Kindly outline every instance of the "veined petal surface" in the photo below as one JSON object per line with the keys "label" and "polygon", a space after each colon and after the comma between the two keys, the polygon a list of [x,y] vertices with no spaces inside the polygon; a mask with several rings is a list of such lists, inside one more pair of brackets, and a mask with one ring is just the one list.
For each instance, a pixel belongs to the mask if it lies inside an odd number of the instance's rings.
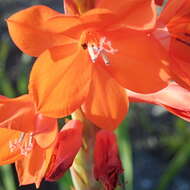
{"label": "veined petal surface", "polygon": [[34,104],[30,95],[22,95],[22,96],[15,98],[7,98],[3,96],[0,96],[0,127],[2,127],[17,130],[24,132],[33,132],[35,129],[34,123],[35,121],[36,112]]}
{"label": "veined petal surface", "polygon": [[168,0],[168,1],[164,9],[161,13],[160,18],[159,16],[159,21],[164,22],[162,23],[167,24],[173,16],[177,15],[178,14],[185,14],[186,11],[189,11],[190,5],[190,0]]}
{"label": "veined petal surface", "polygon": [[19,179],[19,184],[21,185],[25,185],[35,183],[38,189],[41,182],[44,177],[48,167],[52,154],[54,147],[55,146],[52,146],[45,150],[41,148],[40,147],[37,143],[34,143],[34,147],[30,153],[26,156],[23,159],[19,160],[15,163],[16,165],[17,174]]}
{"label": "veined petal surface", "polygon": [[47,116],[56,118],[63,117],[72,113],[75,109],[79,108],[84,101],[88,94],[90,82],[91,82],[91,69],[92,65],[89,61],[89,58],[86,51],[84,51],[82,47],[78,47],[76,46],[68,46],[56,47],[46,51],[39,57],[34,65],[31,73],[30,80],[29,89],[32,94],[37,105],[37,109],[43,114]]}
{"label": "veined petal surface", "polygon": [[36,130],[34,134],[34,137],[38,145],[42,148],[47,148],[53,144],[54,143],[57,136],[58,130],[57,120],[56,119],[47,117],[42,115],[43,114],[38,114],[36,118]]}
{"label": "veined petal surface", "polygon": [[106,129],[112,130],[116,128],[121,122],[124,118],[127,113],[128,109],[128,100],[127,96],[124,91],[124,90],[109,74],[109,73],[96,63],[97,64],[94,69],[93,72],[93,77],[88,97],[82,107],[86,117],[94,123],[99,127]]}
{"label": "veined petal surface", "polygon": [[137,92],[142,93],[150,93],[155,92],[167,86],[168,82],[170,78],[169,67],[169,63],[170,59],[166,51],[157,41],[152,35],[144,32],[141,32],[130,30],[121,29],[123,30],[117,30],[104,35],[111,41],[113,48],[117,50],[117,52],[113,54],[108,55],[110,63],[106,68],[117,81],[124,87]]}
{"label": "veined petal surface", "polygon": [[187,121],[190,121],[190,112],[189,103],[188,103],[190,100],[190,91],[182,87],[176,83],[175,82],[171,82],[166,88],[156,93],[150,94],[145,95],[145,94],[134,93],[134,92],[128,90],[127,92],[129,97],[129,101],[132,102],[141,102],[155,104],[162,106],[172,113],[182,118]]}
{"label": "veined petal surface", "polygon": [[[64,36],[57,35],[51,31],[51,24],[50,27],[47,23],[47,21],[51,18],[55,16],[62,15],[64,15],[47,7],[42,5],[40,6],[35,6],[25,9],[14,14],[7,19],[7,22],[10,35],[12,39],[17,46],[19,48],[25,53],[32,56],[38,56],[45,50],[50,47],[60,44],[61,42],[65,43],[70,40],[68,37]],[[63,28],[68,25],[69,28],[72,23],[73,22],[67,22],[63,27]],[[69,20],[66,17],[65,20]],[[59,41],[56,39],[59,38]]]}
{"label": "veined petal surface", "polygon": [[19,150],[11,152],[11,150],[9,144],[12,140],[12,142],[20,137],[20,132],[15,130],[3,128],[0,128],[0,132],[1,136],[0,141],[0,148],[1,146],[0,153],[0,165],[10,164],[11,163],[15,162],[15,161],[23,158],[23,155],[21,155]]}

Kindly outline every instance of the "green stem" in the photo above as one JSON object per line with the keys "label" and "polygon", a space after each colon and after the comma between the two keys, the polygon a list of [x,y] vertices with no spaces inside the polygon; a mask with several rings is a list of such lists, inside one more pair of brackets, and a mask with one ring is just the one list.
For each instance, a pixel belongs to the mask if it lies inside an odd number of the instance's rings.
{"label": "green stem", "polygon": [[0,170],[2,177],[3,186],[4,186],[6,190],[16,190],[16,188],[12,171],[11,165],[3,165],[5,166],[1,166],[0,169]]}
{"label": "green stem", "polygon": [[122,185],[123,189],[123,190],[125,189],[129,190],[133,190],[133,168],[132,153],[132,149],[129,135],[128,128],[128,123],[130,122],[125,119],[119,127],[117,131],[119,149],[123,167],[124,169],[124,181]]}
{"label": "green stem", "polygon": [[175,156],[170,163],[168,167],[166,172],[163,175],[160,180],[160,182],[156,190],[166,190],[171,182],[172,180],[177,174],[185,165],[189,160],[190,158],[190,147],[189,145],[190,141],[183,145],[182,148],[177,152]]}
{"label": "green stem", "polygon": [[95,140],[96,133],[98,129],[89,121],[84,117],[84,115],[81,110],[77,110],[72,114],[72,118],[75,119],[80,120],[84,123],[83,140],[83,145],[80,150],[76,157],[72,166],[70,169],[73,182],[74,186],[76,190],[101,190],[101,186],[100,185],[95,179],[93,173],[93,152]]}

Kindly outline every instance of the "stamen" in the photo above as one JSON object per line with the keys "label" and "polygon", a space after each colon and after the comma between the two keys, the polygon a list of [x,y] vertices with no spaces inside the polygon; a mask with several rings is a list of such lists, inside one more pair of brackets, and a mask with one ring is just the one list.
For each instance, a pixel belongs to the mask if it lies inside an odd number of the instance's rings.
{"label": "stamen", "polygon": [[27,141],[23,144],[25,145],[21,147],[20,146],[21,154],[25,156],[32,150],[33,146],[32,142],[33,140],[33,135],[31,132],[29,135],[28,141]]}
{"label": "stamen", "polygon": [[11,152],[13,152],[17,150],[23,140],[25,136],[25,133],[23,132],[22,131],[19,138],[14,140],[13,142],[11,141],[9,141],[9,147]]}
{"label": "stamen", "polygon": [[107,65],[111,64],[110,63],[108,56],[102,53],[101,54],[102,58],[105,64]]}
{"label": "stamen", "polygon": [[20,150],[20,152],[21,154],[26,156],[32,149],[33,147],[33,133],[31,133],[27,134],[23,132],[21,133],[19,138],[14,140],[13,142],[11,141],[9,141],[9,144],[10,152],[14,152],[18,150]]}
{"label": "stamen", "polygon": [[118,52],[118,50],[113,48],[112,45],[111,41],[106,40],[106,37],[101,37],[103,38],[100,38],[99,46],[98,46],[95,44],[88,43],[88,51],[90,56],[93,63],[95,63],[99,55],[101,56],[105,64],[107,65],[111,64],[110,63],[109,57],[105,54],[109,54],[108,53],[113,55],[114,54],[117,52]]}
{"label": "stamen", "polygon": [[88,51],[90,56],[93,63],[95,63],[96,60],[99,54],[99,52],[98,47],[90,44],[89,46],[88,44]]}

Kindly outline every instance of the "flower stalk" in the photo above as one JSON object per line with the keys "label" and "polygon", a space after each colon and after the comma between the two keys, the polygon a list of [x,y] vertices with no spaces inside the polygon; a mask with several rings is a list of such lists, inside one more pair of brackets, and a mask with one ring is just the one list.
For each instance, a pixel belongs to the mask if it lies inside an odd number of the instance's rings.
{"label": "flower stalk", "polygon": [[86,119],[84,115],[80,109],[79,109],[72,114],[72,119],[79,120],[83,122],[84,124],[83,138],[83,142],[82,146],[75,159],[71,168],[70,169],[73,182],[75,190],[101,190],[102,188],[100,184],[95,180],[93,172],[93,153],[94,145],[96,134],[98,130],[91,122]]}

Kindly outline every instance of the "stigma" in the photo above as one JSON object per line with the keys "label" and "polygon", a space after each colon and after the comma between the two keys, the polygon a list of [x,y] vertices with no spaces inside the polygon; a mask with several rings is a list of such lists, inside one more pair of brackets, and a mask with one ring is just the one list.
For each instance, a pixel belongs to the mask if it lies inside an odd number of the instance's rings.
{"label": "stigma", "polygon": [[33,147],[33,133],[27,133],[21,132],[19,138],[12,141],[9,141],[9,146],[10,152],[13,152],[20,151],[20,154],[26,156],[30,151],[31,153],[31,151]]}

